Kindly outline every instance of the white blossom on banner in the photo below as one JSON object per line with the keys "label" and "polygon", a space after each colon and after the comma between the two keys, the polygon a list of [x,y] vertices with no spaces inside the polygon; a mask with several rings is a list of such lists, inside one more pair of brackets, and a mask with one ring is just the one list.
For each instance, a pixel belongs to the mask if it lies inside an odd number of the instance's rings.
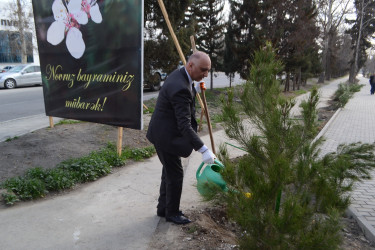
{"label": "white blossom on banner", "polygon": [[102,23],[102,16],[100,12],[99,7],[95,0],[55,0],[52,5],[52,9],[55,20],[48,29],[47,34],[47,41],[53,45],[57,45],[61,43],[66,35],[66,45],[68,50],[73,57],[77,59],[81,58],[84,53],[86,47],[80,29],[81,25],[84,25],[88,23],[88,18],[90,18],[96,23]]}

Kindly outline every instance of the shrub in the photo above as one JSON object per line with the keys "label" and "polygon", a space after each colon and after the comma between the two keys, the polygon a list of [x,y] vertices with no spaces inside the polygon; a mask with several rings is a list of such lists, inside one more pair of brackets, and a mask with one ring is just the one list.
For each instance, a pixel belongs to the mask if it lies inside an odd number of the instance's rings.
{"label": "shrub", "polygon": [[34,178],[43,180],[45,179],[47,175],[47,171],[40,167],[36,167],[28,170],[27,171],[25,175],[25,178],[29,178],[30,179]]}
{"label": "shrub", "polygon": [[107,161],[110,166],[114,167],[118,167],[124,165],[126,160],[126,156],[123,155],[119,156],[117,152],[117,149],[115,145],[111,143],[108,143],[106,147],[103,149],[97,152],[91,153],[93,154],[97,154],[99,158],[100,157],[101,157]]}
{"label": "shrub", "polygon": [[[295,102],[281,97],[279,84],[276,80],[276,75],[282,68],[281,63],[275,59],[275,53],[269,43],[265,48],[255,53],[254,62],[251,66],[250,78],[239,92],[229,91],[226,98],[222,97],[224,127],[228,136],[237,141],[247,153],[235,162],[230,161],[224,152],[221,158],[225,166],[222,175],[231,191],[217,194],[213,198],[226,203],[228,215],[242,227],[245,233],[240,239],[240,248],[245,249],[337,249],[340,239],[340,225],[339,218],[349,204],[349,192],[355,182],[364,178],[370,178],[369,171],[375,168],[374,144],[361,144],[341,145],[336,152],[321,156],[319,150],[322,139],[314,141],[316,133],[316,109],[319,98],[317,89],[313,90],[308,100],[301,104],[303,120],[290,119],[290,112]],[[245,194],[251,193],[250,198]]]}
{"label": "shrub", "polygon": [[6,193],[1,194],[3,195],[2,196],[6,205],[14,205],[15,203],[21,201],[17,198],[19,197],[12,192],[10,191]]}
{"label": "shrub", "polygon": [[335,92],[333,100],[337,102],[338,107],[344,107],[349,100],[353,95],[356,92],[360,91],[360,89],[365,85],[351,84],[346,84],[340,83],[342,84],[339,84],[338,88]]}
{"label": "shrub", "polygon": [[96,157],[92,155],[90,156],[79,158],[80,159],[69,160],[61,163],[58,167],[65,171],[70,172],[75,181],[78,182],[85,183],[83,182],[93,181],[104,175],[106,175],[111,172],[111,166],[104,160],[99,157]]}
{"label": "shrub", "polygon": [[47,190],[54,191],[60,191],[66,189],[72,188],[76,183],[74,178],[72,172],[68,171],[64,171],[63,169],[57,168],[56,169],[52,169],[48,171],[45,178],[44,179]]}
{"label": "shrub", "polygon": [[152,146],[148,146],[150,147],[141,148],[129,149],[125,149],[124,155],[127,158],[134,159],[132,160],[138,161],[142,159],[151,157],[156,152],[154,147]]}
{"label": "shrub", "polygon": [[143,109],[143,114],[152,114],[154,111],[155,110],[154,107],[148,107],[148,109]]}
{"label": "shrub", "polygon": [[28,200],[43,197],[48,193],[42,180],[35,178],[16,177],[6,180],[2,186],[6,188],[10,194],[11,193],[16,194],[20,200]]}

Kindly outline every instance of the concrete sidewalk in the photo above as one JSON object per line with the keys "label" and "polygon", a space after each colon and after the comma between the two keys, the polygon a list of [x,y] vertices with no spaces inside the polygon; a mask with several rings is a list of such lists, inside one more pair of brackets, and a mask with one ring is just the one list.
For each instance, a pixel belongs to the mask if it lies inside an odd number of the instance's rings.
{"label": "concrete sidewalk", "polygon": [[[326,139],[321,148],[322,152],[327,153],[336,151],[338,145],[343,144],[347,144],[356,142],[371,143],[375,142],[375,96],[370,95],[370,86],[367,78],[358,75],[359,83],[366,85],[351,98],[344,108],[338,110],[334,116],[325,127],[322,136]],[[365,180],[357,185],[352,193],[352,204],[346,212],[355,218],[365,233],[367,239],[374,243],[375,239],[375,172],[372,173],[373,180]]]}
{"label": "concrete sidewalk", "polygon": [[[44,128],[49,126],[49,117],[44,114],[36,115],[27,117],[16,119],[4,122],[0,122],[0,142],[10,139],[17,136],[21,136],[39,129]],[[54,125],[60,121],[64,119],[55,117],[53,119]]]}
{"label": "concrete sidewalk", "polygon": [[[321,86],[317,86],[320,87],[318,91],[319,95],[319,102],[316,108],[320,108],[325,107],[329,105],[328,101],[330,100],[332,96],[338,88],[338,85],[347,81],[349,77],[343,77],[335,79],[333,81],[328,84],[326,84]],[[300,110],[301,112],[300,104],[303,100],[307,100],[310,95],[310,91],[308,93],[300,95],[295,98],[296,103],[295,105],[290,112],[292,116],[296,116],[301,114]]]}
{"label": "concrete sidewalk", "polygon": [[[330,152],[334,152],[340,144],[348,144],[356,142],[371,143],[375,142],[375,96],[370,95],[370,87],[368,79],[358,74],[359,84],[364,84],[365,86],[351,98],[344,108],[340,108],[329,121],[321,131],[317,137],[323,136],[325,140],[320,148],[322,154],[326,154]],[[375,171],[373,171],[371,180],[365,180],[361,183],[358,183],[352,193],[352,205],[347,209],[347,214],[355,219],[364,232],[367,239],[375,244]],[[348,81],[348,76],[334,80],[329,84],[323,86],[319,89],[320,97],[320,102],[318,108],[328,106],[327,102],[337,89],[339,84]],[[292,113],[298,116],[299,109],[298,107],[301,100],[308,98],[308,94],[297,97],[297,104],[293,109]]]}
{"label": "concrete sidewalk", "polygon": [[[8,208],[0,211],[0,249],[9,250],[27,249],[31,250],[52,249],[56,250],[63,249],[146,249],[159,223],[166,223],[164,218],[156,217],[156,207],[159,189],[161,172],[161,165],[159,159],[155,156],[147,160],[127,166],[122,167],[119,171],[61,195],[57,195],[50,199],[21,203],[14,207]],[[194,151],[189,158],[183,160],[185,170],[185,174],[181,205],[181,210],[196,209],[203,205],[201,198],[196,188],[196,170],[201,163],[202,155]],[[216,145],[225,142],[231,142],[226,137],[223,131],[217,131],[214,135]],[[232,156],[238,156],[243,152],[233,147],[227,147]],[[202,137],[206,145],[210,145],[209,135]]]}

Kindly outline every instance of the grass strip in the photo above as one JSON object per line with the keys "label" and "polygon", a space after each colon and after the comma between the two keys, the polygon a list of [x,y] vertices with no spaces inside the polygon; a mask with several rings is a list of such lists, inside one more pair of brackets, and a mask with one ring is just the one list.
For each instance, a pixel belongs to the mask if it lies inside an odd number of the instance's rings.
{"label": "grass strip", "polygon": [[155,150],[153,146],[141,148],[125,148],[122,155],[118,156],[116,148],[113,144],[109,143],[106,147],[98,151],[91,152],[89,155],[79,158],[71,159],[59,163],[55,168],[49,169],[44,169],[40,167],[31,168],[22,176],[14,177],[6,180],[0,184],[0,188],[7,190],[2,195],[5,204],[10,206],[20,201],[37,199],[43,197],[52,191],[60,191],[74,187],[76,184],[94,181],[103,176],[105,176],[112,172],[112,168],[123,166],[128,158],[137,161],[150,157],[155,154]]}

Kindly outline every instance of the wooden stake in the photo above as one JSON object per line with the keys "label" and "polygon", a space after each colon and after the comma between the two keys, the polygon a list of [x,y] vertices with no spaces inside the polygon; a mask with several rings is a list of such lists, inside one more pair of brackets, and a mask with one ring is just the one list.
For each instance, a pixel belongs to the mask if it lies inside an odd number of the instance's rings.
{"label": "wooden stake", "polygon": [[199,127],[198,131],[202,131],[203,123],[203,116],[207,113],[203,110],[205,109],[202,109],[200,122],[199,123]]}
{"label": "wooden stake", "polygon": [[[169,30],[175,45],[179,54],[181,60],[186,67],[186,60],[184,56],[178,41],[176,36],[171,25],[167,12],[164,5],[163,0],[158,0],[159,5],[162,11],[164,18],[165,19]],[[197,92],[197,97],[202,109],[203,109],[203,104],[201,99],[198,93]],[[195,44],[194,42],[194,46],[195,48]]]}
{"label": "wooden stake", "polygon": [[206,112],[205,112],[208,125],[209,132],[210,136],[212,151],[215,155],[216,154],[215,150],[215,146],[213,137],[211,124],[209,115],[208,111],[207,106],[205,95],[205,91],[204,82],[201,82],[200,85],[202,96],[202,98],[204,106]]}
{"label": "wooden stake", "polygon": [[143,106],[147,111],[148,109],[148,108],[144,103]]}
{"label": "wooden stake", "polygon": [[203,108],[201,111],[200,123],[199,126],[199,131],[203,130],[202,129],[203,123],[203,118],[205,114],[205,110]]}
{"label": "wooden stake", "polygon": [[53,117],[51,116],[49,116],[49,120],[50,128],[54,128],[54,126]]}
{"label": "wooden stake", "polygon": [[[205,113],[205,109],[202,101],[200,96],[198,92],[197,92],[196,96],[200,104],[201,108],[201,115],[199,127],[199,131],[203,130],[202,129],[203,121],[203,116]],[[195,42],[193,34],[192,36],[190,36],[191,45],[193,52],[193,53],[197,51]]]}
{"label": "wooden stake", "polygon": [[165,19],[169,30],[176,47],[179,54],[180,58],[184,65],[186,65],[186,60],[183,54],[180,46],[176,36],[171,25],[167,12],[164,5],[163,0],[158,0],[159,5],[162,11],[164,18]]}
{"label": "wooden stake", "polygon": [[202,112],[206,111],[205,110],[202,100],[198,92],[197,91],[196,96],[200,104]]}
{"label": "wooden stake", "polygon": [[189,37],[191,38],[190,39],[192,47],[193,53],[197,51],[196,48],[194,37],[193,35]]}
{"label": "wooden stake", "polygon": [[118,127],[118,131],[117,146],[117,152],[120,157],[122,153],[122,143],[123,131],[123,127]]}

